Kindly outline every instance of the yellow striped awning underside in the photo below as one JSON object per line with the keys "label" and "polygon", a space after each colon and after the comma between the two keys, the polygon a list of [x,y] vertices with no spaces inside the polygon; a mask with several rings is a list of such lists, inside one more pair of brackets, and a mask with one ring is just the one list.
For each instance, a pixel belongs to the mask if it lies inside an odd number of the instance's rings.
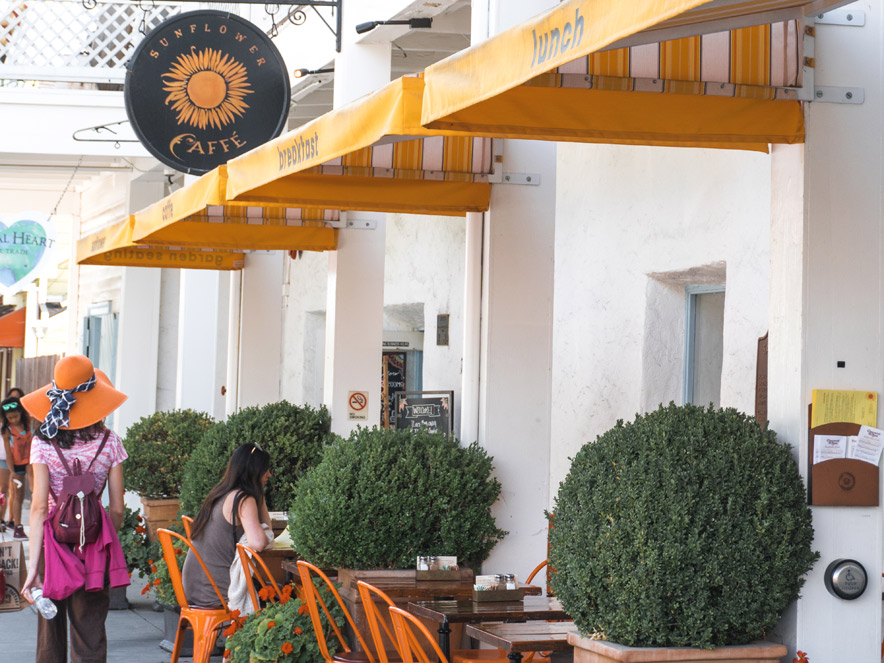
{"label": "yellow striped awning underside", "polygon": [[428,131],[420,125],[423,82],[418,76],[396,79],[378,91],[330,112],[227,163],[227,200],[240,203],[274,203],[291,206],[318,206],[336,209],[456,215],[486,210],[491,196],[487,178],[492,169],[491,139],[455,132]]}
{"label": "yellow striped awning underside", "polygon": [[230,270],[241,270],[244,265],[244,257],[243,253],[206,249],[187,249],[179,247],[163,247],[135,244],[132,240],[132,233],[134,226],[134,216],[129,215],[126,219],[80,239],[77,244],[77,263],[84,265],[96,265],[138,267],[202,269],[225,271]]}
{"label": "yellow striped awning underside", "polygon": [[421,121],[425,127],[442,131],[461,131],[496,137],[660,145],[719,147],[767,150],[767,143],[801,143],[804,135],[803,112],[795,88],[801,86],[803,17],[847,3],[842,0],[706,0],[566,0],[552,9],[427,68]]}
{"label": "yellow striped awning underside", "polygon": [[133,242],[139,244],[237,250],[295,250],[320,251],[336,249],[337,231],[328,224],[339,219],[339,211],[317,208],[304,209],[287,206],[277,201],[270,201],[267,205],[230,202],[225,199],[227,174],[225,166],[221,166],[134,215]]}

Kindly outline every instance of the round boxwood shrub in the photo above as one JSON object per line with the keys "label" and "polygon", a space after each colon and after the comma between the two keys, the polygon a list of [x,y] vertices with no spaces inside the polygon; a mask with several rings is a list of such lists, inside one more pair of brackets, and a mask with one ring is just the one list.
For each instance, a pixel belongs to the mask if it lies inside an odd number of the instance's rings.
{"label": "round boxwood shrub", "polygon": [[706,648],[742,644],[762,638],[778,621],[784,609],[797,598],[805,576],[819,555],[811,549],[813,530],[804,486],[789,448],[776,442],[776,435],[735,409],[719,410],[670,404],[624,425],[623,421],[578,452],[557,495],[550,538],[553,588],[583,634],[600,633],[605,639],[631,646],[689,646]]}
{"label": "round boxwood shrub", "polygon": [[124,445],[130,458],[125,463],[124,480],[126,488],[148,498],[172,498],[180,496],[185,464],[206,431],[215,424],[207,413],[186,409],[158,412],[142,418],[126,430]]}
{"label": "round boxwood shrub", "polygon": [[222,478],[230,456],[237,447],[248,442],[256,442],[271,455],[271,476],[265,493],[270,510],[286,510],[294,498],[298,481],[306,470],[319,461],[322,449],[330,439],[330,415],[324,406],[317,410],[306,405],[298,407],[284,400],[261,407],[244,408],[213,427],[202,439],[187,464],[181,494],[182,513],[195,516],[212,487]]}
{"label": "round boxwood shrub", "polygon": [[311,562],[330,567],[367,569],[414,568],[417,555],[456,555],[461,563],[478,563],[487,558],[492,548],[507,533],[496,527],[491,508],[501,492],[501,485],[492,475],[492,459],[477,443],[466,447],[440,433],[373,428],[359,428],[346,439],[339,438],[325,450],[321,462],[304,476],[300,483],[298,495],[289,511],[289,528],[296,550]]}

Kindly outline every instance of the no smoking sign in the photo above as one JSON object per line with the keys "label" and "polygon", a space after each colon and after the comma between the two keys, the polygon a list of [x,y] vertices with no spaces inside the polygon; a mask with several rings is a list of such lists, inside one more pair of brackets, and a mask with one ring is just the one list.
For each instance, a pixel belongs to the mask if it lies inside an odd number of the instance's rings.
{"label": "no smoking sign", "polygon": [[367,412],[368,398],[368,391],[352,391],[348,393],[348,420],[368,420]]}

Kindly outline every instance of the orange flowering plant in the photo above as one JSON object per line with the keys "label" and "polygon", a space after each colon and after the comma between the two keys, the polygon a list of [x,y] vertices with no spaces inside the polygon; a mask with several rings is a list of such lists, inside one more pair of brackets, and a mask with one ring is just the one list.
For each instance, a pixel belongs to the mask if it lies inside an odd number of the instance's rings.
{"label": "orange flowering plant", "polygon": [[[272,587],[264,587],[259,594],[263,601],[271,601],[259,612],[245,618],[237,617],[224,633],[229,637],[225,646],[229,663],[253,663],[257,661],[272,663],[322,663],[323,659],[316,639],[307,606],[295,597],[293,585],[287,585],[282,588],[282,597],[276,597]],[[343,615],[327,588],[320,588],[320,592],[339,628],[343,625]],[[325,615],[320,614],[331,653],[336,651],[337,641]]]}

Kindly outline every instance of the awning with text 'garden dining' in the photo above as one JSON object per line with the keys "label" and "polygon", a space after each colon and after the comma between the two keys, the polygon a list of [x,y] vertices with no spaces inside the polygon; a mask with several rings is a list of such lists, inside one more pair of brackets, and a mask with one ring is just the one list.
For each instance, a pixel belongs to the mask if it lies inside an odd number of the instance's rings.
{"label": "awning with text 'garden dining'", "polygon": [[395,80],[376,92],[330,112],[229,162],[227,196],[229,201],[349,210],[455,215],[488,210],[491,187],[486,180],[492,169],[491,140],[461,133],[430,131],[420,125],[423,80],[418,77],[406,77]]}
{"label": "awning with text 'garden dining'", "polygon": [[135,222],[134,216],[130,215],[125,220],[102,229],[79,240],[77,244],[77,263],[83,265],[99,265],[137,267],[204,269],[222,271],[241,270],[244,265],[244,257],[242,253],[208,249],[186,249],[179,247],[165,247],[135,244],[131,239]]}
{"label": "awning with text 'garden dining'", "polygon": [[766,150],[768,143],[802,143],[804,134],[803,112],[797,93],[803,69],[803,18],[847,3],[843,0],[633,0],[566,0],[548,11],[426,68],[422,124],[431,129],[470,132],[488,136],[582,142],[707,147]]}
{"label": "awning with text 'garden dining'", "polygon": [[339,220],[338,210],[295,207],[287,205],[231,202],[226,199],[227,179],[227,166],[220,166],[134,215],[133,241],[137,244],[206,248],[235,251],[252,250],[275,250],[323,251],[336,249],[337,231],[330,224]]}

